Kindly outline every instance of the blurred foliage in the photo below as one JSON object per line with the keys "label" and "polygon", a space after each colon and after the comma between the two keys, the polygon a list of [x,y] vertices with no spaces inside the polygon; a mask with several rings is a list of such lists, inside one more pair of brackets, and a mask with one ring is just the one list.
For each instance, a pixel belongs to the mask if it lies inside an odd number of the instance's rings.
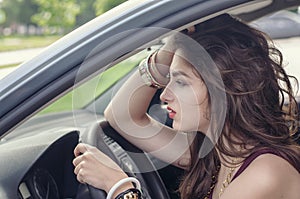
{"label": "blurred foliage", "polygon": [[38,13],[34,14],[32,17],[32,21],[42,27],[50,27],[59,28],[63,27],[63,29],[69,30],[73,28],[75,25],[76,21],[76,17],[79,13],[80,12],[80,8],[78,4],[73,0],[34,0],[37,4],[39,6]]}
{"label": "blurred foliage", "polygon": [[26,25],[33,24],[31,20],[31,16],[38,11],[38,6],[32,1],[34,0],[2,0],[1,7],[5,15],[6,21],[2,24],[5,26],[13,25],[18,24],[28,24]]}
{"label": "blurred foliage", "polygon": [[96,11],[96,15],[99,15],[105,12],[122,3],[126,1],[127,0],[95,0],[94,6]]}
{"label": "blurred foliage", "polygon": [[1,9],[0,10],[0,24],[2,24],[6,22],[6,16],[5,12]]}
{"label": "blurred foliage", "polygon": [[2,0],[0,3],[0,29],[6,27],[15,28],[16,26],[23,25],[27,26],[32,25],[39,27],[48,28],[52,28],[63,30],[64,32],[69,31],[83,24],[97,16],[118,5],[126,1],[127,0]]}
{"label": "blurred foliage", "polygon": [[76,17],[76,25],[74,26],[78,27],[83,24],[92,19],[96,17],[94,5],[95,0],[77,0],[78,4],[80,7],[80,12]]}

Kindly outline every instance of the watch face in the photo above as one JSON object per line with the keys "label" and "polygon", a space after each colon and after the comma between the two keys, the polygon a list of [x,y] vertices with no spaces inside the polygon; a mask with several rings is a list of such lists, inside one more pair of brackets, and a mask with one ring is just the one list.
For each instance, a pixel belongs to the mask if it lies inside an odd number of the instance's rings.
{"label": "watch face", "polygon": [[137,189],[130,189],[122,193],[117,196],[117,199],[141,199],[141,194],[139,190]]}
{"label": "watch face", "polygon": [[139,199],[137,194],[135,193],[131,193],[133,192],[126,194],[125,194],[123,198],[128,199],[126,198],[131,199]]}

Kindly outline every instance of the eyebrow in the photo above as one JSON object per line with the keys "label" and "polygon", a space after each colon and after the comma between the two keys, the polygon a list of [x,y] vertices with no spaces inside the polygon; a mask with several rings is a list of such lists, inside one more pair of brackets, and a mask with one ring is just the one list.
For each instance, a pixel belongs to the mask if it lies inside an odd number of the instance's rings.
{"label": "eyebrow", "polygon": [[182,71],[172,71],[171,73],[173,77],[176,77],[181,75],[186,77],[191,78],[188,74]]}

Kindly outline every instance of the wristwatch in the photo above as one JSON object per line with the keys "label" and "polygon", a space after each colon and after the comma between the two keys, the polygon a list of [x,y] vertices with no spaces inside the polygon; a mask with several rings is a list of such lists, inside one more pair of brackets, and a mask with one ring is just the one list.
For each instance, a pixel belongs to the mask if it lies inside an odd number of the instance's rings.
{"label": "wristwatch", "polygon": [[138,189],[132,188],[133,189],[129,189],[119,194],[115,199],[142,199],[141,197],[141,193]]}

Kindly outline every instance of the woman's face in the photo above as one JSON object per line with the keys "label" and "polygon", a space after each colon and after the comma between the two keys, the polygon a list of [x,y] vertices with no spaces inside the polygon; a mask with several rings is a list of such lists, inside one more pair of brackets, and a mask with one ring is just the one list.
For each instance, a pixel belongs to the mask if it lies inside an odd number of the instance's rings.
{"label": "woman's face", "polygon": [[170,67],[170,80],[160,97],[162,101],[166,102],[170,118],[173,119],[173,128],[177,130],[186,131],[200,131],[206,134],[209,124],[209,120],[210,116],[208,104],[208,95],[207,88],[205,84],[198,74],[196,74],[195,70],[192,65],[178,55],[174,55]]}

